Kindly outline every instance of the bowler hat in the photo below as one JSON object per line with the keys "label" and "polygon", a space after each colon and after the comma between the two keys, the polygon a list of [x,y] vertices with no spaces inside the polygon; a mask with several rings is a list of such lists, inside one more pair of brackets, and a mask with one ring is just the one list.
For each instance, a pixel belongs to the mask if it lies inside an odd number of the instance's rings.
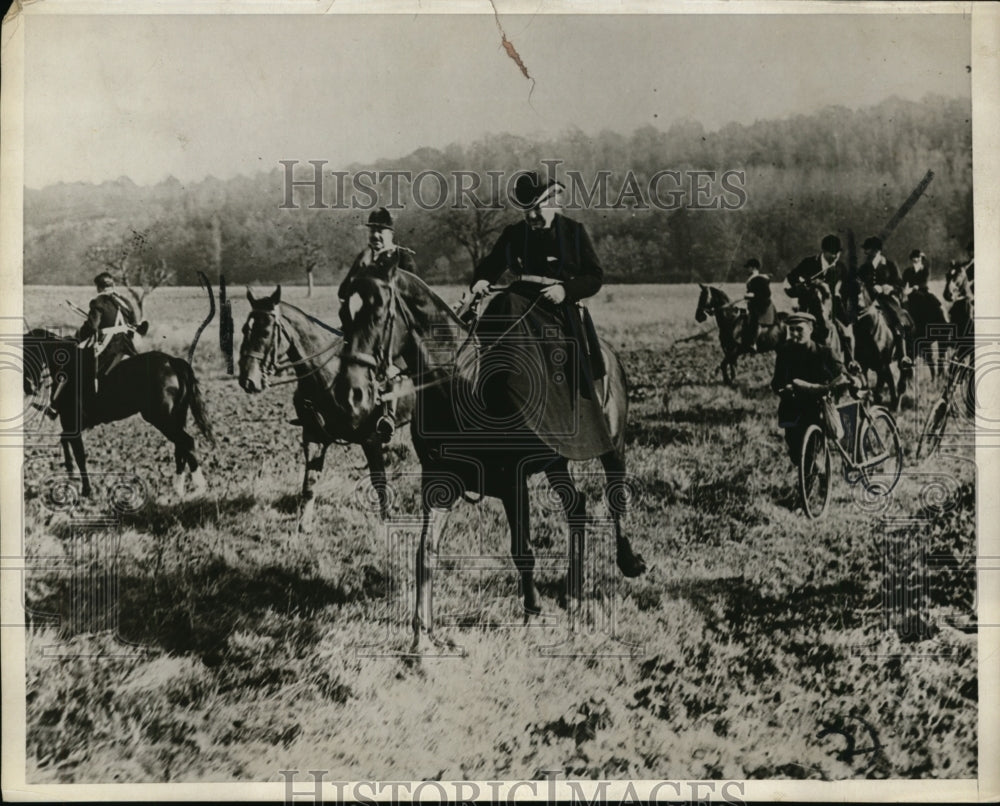
{"label": "bowler hat", "polygon": [[393,220],[388,210],[383,207],[379,207],[370,213],[366,226],[379,228],[393,230]]}
{"label": "bowler hat", "polygon": [[797,311],[789,314],[786,319],[786,323],[789,324],[804,322],[811,324],[815,324],[815,318],[811,313]]}
{"label": "bowler hat", "polygon": [[749,269],[761,269],[761,264],[759,260],[755,258],[750,258],[744,263],[744,268]]}
{"label": "bowler hat", "polygon": [[841,251],[841,243],[839,238],[835,235],[830,234],[824,237],[821,243],[821,250],[824,252],[837,253]]}
{"label": "bowler hat", "polygon": [[531,171],[522,173],[515,182],[512,201],[516,206],[525,210],[532,208],[553,192],[553,188],[563,188],[563,184],[552,178],[542,180],[537,172]]}
{"label": "bowler hat", "polygon": [[871,236],[864,241],[862,245],[862,249],[867,250],[871,249],[877,251],[881,251],[883,244],[881,239],[875,236]]}

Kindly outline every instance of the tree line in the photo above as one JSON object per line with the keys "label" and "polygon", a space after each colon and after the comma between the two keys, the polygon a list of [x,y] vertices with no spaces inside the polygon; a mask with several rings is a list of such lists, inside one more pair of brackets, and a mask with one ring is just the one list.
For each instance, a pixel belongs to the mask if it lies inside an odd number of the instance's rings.
{"label": "tree line", "polygon": [[[366,165],[324,166],[352,174],[364,171],[471,172],[481,179],[480,199],[490,186],[488,172],[544,169],[543,160],[559,160],[558,178],[572,172],[589,184],[602,174],[610,187],[609,204],[574,210],[571,215],[587,225],[609,282],[700,282],[740,280],[746,258],[757,257],[776,280],[782,278],[803,256],[816,252],[822,236],[852,229],[859,239],[878,232],[928,170],[936,173],[930,187],[885,245],[887,253],[899,262],[915,247],[929,254],[936,277],[973,235],[971,101],[930,95],[918,103],[893,98],[860,111],[831,106],[815,114],[743,125],[733,123],[709,133],[696,121],[680,122],[664,131],[648,125],[628,135],[608,130],[592,137],[576,129],[546,140],[499,133],[465,145],[420,149],[403,158]],[[284,165],[269,171],[224,181],[213,177],[186,185],[173,178],[145,188],[125,177],[101,184],[61,183],[41,190],[25,189],[25,283],[83,284],[109,265],[135,284],[198,284],[198,272],[234,283],[336,283],[364,243],[367,209],[311,208],[309,190],[297,190],[297,209],[281,209],[286,196]],[[430,283],[466,283],[474,265],[505,225],[519,218],[500,193],[488,194],[481,204],[453,210],[454,186],[440,209],[420,209],[405,182],[400,189],[396,241],[414,250],[422,274]],[[648,204],[649,183],[666,170],[685,177],[696,172],[733,173],[742,178],[740,203],[714,208],[692,203],[691,192],[669,209]],[[643,192],[622,193],[632,183]]]}

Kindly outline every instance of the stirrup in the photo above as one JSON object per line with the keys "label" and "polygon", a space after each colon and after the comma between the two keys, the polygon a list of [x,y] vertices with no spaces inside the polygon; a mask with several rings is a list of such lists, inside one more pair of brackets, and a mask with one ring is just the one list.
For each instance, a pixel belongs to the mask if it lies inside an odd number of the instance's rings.
{"label": "stirrup", "polygon": [[395,422],[393,417],[388,414],[383,414],[378,419],[375,426],[375,433],[382,442],[389,442],[394,434],[395,428]]}

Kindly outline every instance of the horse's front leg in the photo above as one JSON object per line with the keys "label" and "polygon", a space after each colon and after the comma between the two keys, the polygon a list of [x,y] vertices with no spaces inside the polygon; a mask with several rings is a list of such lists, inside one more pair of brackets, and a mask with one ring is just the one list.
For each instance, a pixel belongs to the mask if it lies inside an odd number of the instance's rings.
{"label": "horse's front leg", "polygon": [[313,456],[311,448],[318,443],[310,442],[303,431],[302,444],[304,456],[304,473],[301,500],[300,516],[297,530],[301,533],[310,533],[313,527],[314,519],[315,497],[314,488],[316,481],[324,466],[327,445],[319,445],[319,451]]}
{"label": "horse's front leg", "polygon": [[81,435],[76,435],[71,437],[64,434],[61,438],[64,442],[68,442],[70,446],[78,468],[79,468],[81,480],[81,495],[87,497],[92,494],[92,490],[89,477],[86,466],[86,457]]}
{"label": "horse's front leg", "polygon": [[438,543],[441,529],[447,510],[430,506],[425,499],[423,510],[422,532],[416,558],[416,605],[413,622],[413,639],[410,652],[418,653],[426,648],[424,639],[434,642],[433,629],[433,572],[438,562]]}
{"label": "horse's front leg", "polygon": [[534,573],[535,559],[530,546],[530,515],[528,501],[527,481],[523,473],[515,471],[507,486],[502,499],[511,534],[511,555],[520,576],[525,617],[541,614],[540,598],[534,583]]}
{"label": "horse's front leg", "polygon": [[387,521],[390,516],[390,503],[383,447],[380,442],[366,442],[361,445],[367,460],[371,481],[378,498],[380,517],[382,521]]}
{"label": "horse's front leg", "polygon": [[566,578],[567,604],[575,619],[579,611],[579,602],[583,598],[586,539],[586,500],[576,487],[564,459],[546,470],[546,475],[552,489],[559,498],[567,518],[569,529],[569,541],[568,554],[569,566]]}
{"label": "horse's front leg", "polygon": [[621,456],[614,452],[610,452],[600,457],[605,470],[606,483],[605,488],[605,498],[614,525],[616,545],[616,562],[623,575],[629,578],[637,577],[646,571],[647,565],[642,555],[633,551],[629,540],[623,533],[621,522],[626,513],[629,499],[629,493],[624,460]]}
{"label": "horse's front leg", "polygon": [[69,440],[64,437],[60,440],[63,456],[63,463],[67,474],[71,477],[76,477],[76,470],[71,453]]}

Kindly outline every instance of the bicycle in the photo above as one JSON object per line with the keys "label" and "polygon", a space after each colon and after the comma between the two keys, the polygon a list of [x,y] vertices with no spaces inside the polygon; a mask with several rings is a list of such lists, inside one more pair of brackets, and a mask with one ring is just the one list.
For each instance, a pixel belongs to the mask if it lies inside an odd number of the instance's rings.
{"label": "bicycle", "polygon": [[851,392],[854,400],[838,405],[834,404],[831,392],[823,396],[840,418],[843,434],[835,438],[827,433],[836,425],[829,423],[809,425],[803,437],[799,466],[799,489],[805,513],[812,521],[826,515],[831,493],[831,442],[841,457],[844,479],[851,485],[861,482],[868,492],[881,496],[888,496],[897,484],[902,471],[903,457],[898,429],[891,412],[880,406],[868,406],[871,390],[864,389]]}
{"label": "bicycle", "polygon": [[960,384],[966,384],[969,374],[975,370],[970,361],[966,360],[961,361],[949,357],[950,368],[944,391],[929,413],[917,445],[916,456],[918,460],[932,456],[940,446],[949,417],[954,414],[957,418],[960,414],[954,393]]}

